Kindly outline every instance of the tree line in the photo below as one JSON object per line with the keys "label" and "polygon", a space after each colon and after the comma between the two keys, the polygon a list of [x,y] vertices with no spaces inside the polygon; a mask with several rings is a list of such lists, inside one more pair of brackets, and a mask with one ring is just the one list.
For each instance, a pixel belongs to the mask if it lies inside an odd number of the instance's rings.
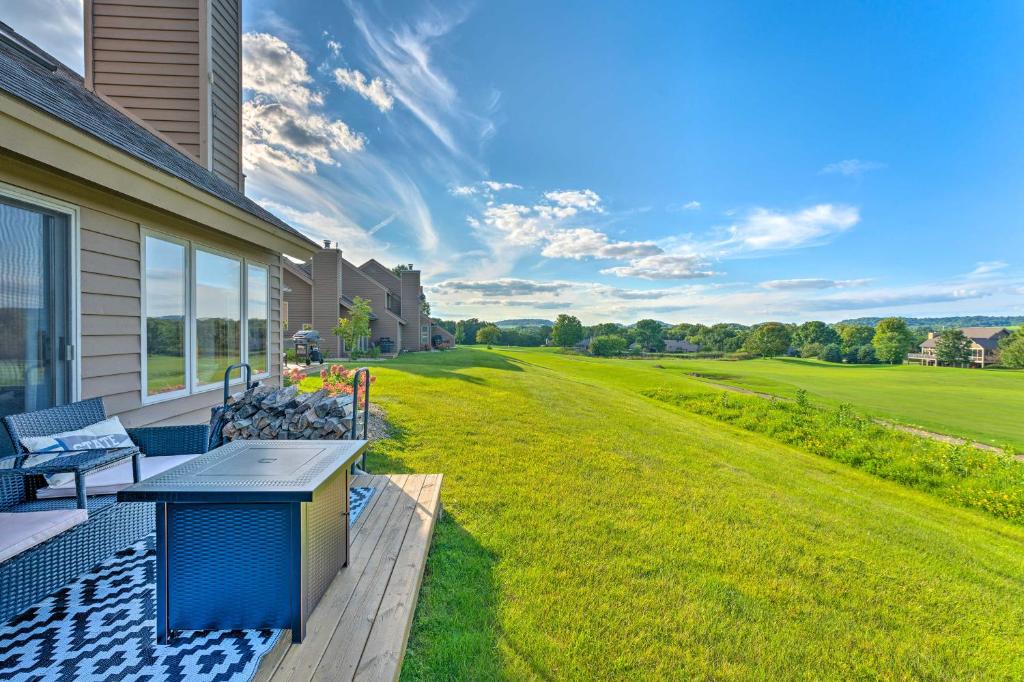
{"label": "tree line", "polygon": [[[813,320],[799,324],[775,322],[746,325],[731,323],[712,324],[684,323],[670,326],[653,319],[641,320],[632,325],[609,323],[586,326],[574,315],[560,314],[552,326],[503,329],[475,318],[454,322],[441,322],[455,335],[457,343],[520,346],[539,346],[548,344],[571,349],[586,341],[586,351],[599,356],[622,355],[631,349],[643,352],[663,352],[666,340],[682,340],[698,346],[700,351],[740,357],[772,357],[791,355],[837,363],[866,364],[882,363],[901,364],[908,353],[917,351],[930,330],[912,327],[900,317],[881,318],[874,324],[844,322],[834,324]],[[937,359],[945,365],[968,365],[971,360],[971,343],[959,328],[940,330],[935,349]],[[1024,329],[1019,329],[1001,343],[1001,365],[1012,367],[1024,367]]]}

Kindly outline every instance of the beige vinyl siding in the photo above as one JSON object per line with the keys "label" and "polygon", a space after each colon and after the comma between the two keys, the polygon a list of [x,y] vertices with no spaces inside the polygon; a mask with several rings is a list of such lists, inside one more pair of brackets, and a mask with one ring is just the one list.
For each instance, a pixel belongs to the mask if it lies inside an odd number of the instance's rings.
{"label": "beige vinyl siding", "polygon": [[239,0],[208,0],[210,19],[209,41],[210,45],[211,99],[211,128],[212,163],[211,170],[236,187],[242,188],[241,145],[241,9]]}
{"label": "beige vinyl siding", "polygon": [[87,75],[94,90],[162,135],[184,152],[201,162],[200,92],[203,85],[201,76],[200,35],[201,0],[86,0],[87,32]]}
{"label": "beige vinyl siding", "polygon": [[342,260],[340,251],[332,249],[324,249],[314,254],[312,265],[314,285],[312,289],[312,325],[321,335],[320,346],[326,357],[339,357],[341,350],[341,340],[332,333],[341,312],[340,297],[343,290],[342,283]]}
{"label": "beige vinyl siding", "polygon": [[402,350],[415,351],[422,349],[421,332],[421,317],[429,322],[421,313],[421,308],[419,299],[420,291],[420,271],[404,271],[400,279],[401,283],[401,316],[406,322],[402,343]]}
{"label": "beige vinyl siding", "polygon": [[285,287],[291,291],[284,293],[284,298],[288,303],[287,335],[290,336],[301,329],[303,324],[312,324],[312,316],[311,285],[284,266],[283,270]]}
{"label": "beige vinyl siding", "polygon": [[378,282],[359,270],[353,263],[343,259],[343,294],[353,300],[356,296],[369,300],[372,310],[378,319],[371,321],[371,340],[374,344],[382,337],[387,337],[391,339],[397,350],[401,336],[399,330],[400,323],[397,318],[386,312],[386,302],[387,290]]}
{"label": "beige vinyl siding", "polygon": [[401,283],[399,278],[388,268],[374,260],[369,260],[358,268],[390,290],[396,295],[400,295],[400,291]]}
{"label": "beige vinyl siding", "polygon": [[108,414],[119,415],[127,426],[207,422],[210,408],[221,401],[220,389],[145,405],[142,401],[142,376],[141,226],[230,253],[269,267],[271,292],[270,323],[271,377],[266,383],[278,384],[281,370],[281,269],[280,256],[258,245],[225,235],[206,226],[178,218],[173,214],[129,201],[111,192],[50,172],[0,152],[0,181],[75,206],[79,209],[80,324],[79,369],[81,376],[81,398],[102,397]]}

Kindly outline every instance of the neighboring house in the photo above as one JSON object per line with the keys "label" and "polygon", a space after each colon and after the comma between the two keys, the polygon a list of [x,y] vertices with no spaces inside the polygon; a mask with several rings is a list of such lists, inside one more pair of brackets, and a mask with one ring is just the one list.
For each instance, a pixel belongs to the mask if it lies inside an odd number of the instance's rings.
{"label": "neighboring house", "polygon": [[131,4],[85,1],[85,79],[0,22],[0,273],[0,415],[32,410],[85,398],[102,397],[107,411],[130,425],[206,422],[210,407],[220,402],[223,373],[228,365],[247,358],[260,378],[274,385],[280,377],[282,253],[308,259],[318,246],[244,195],[241,165],[241,25],[239,0],[207,0],[216,12],[184,14],[173,21],[155,18]]}
{"label": "neighboring house", "polygon": [[284,268],[285,300],[287,312],[287,328],[294,332],[307,323],[322,334],[321,347],[328,357],[337,357],[346,352],[343,342],[331,333],[340,317],[346,317],[355,296],[368,300],[374,313],[370,323],[371,335],[363,343],[363,351],[371,345],[380,346],[389,342],[393,353],[431,349],[447,342],[449,347],[454,346],[454,337],[422,311],[424,296],[419,271],[410,268],[398,275],[372,258],[358,267],[343,257],[341,250],[325,242],[323,248],[318,249],[310,262],[295,264],[286,260]]}
{"label": "neighboring house", "polygon": [[[971,342],[971,360],[969,365],[973,367],[984,367],[998,362],[998,355],[999,341],[1010,335],[1009,330],[999,327],[968,327],[960,329]],[[941,364],[937,358],[936,347],[940,334],[929,332],[928,337],[920,346],[920,353],[909,353],[907,357],[908,363],[935,366]]]}
{"label": "neighboring house", "polygon": [[701,349],[699,345],[693,344],[684,340],[666,339],[665,342],[665,352],[669,352],[690,353],[697,352]]}
{"label": "neighboring house", "polygon": [[435,318],[431,318],[431,325],[432,343],[434,347],[449,348],[455,347],[456,343],[454,335],[442,326],[440,325],[440,321]]}

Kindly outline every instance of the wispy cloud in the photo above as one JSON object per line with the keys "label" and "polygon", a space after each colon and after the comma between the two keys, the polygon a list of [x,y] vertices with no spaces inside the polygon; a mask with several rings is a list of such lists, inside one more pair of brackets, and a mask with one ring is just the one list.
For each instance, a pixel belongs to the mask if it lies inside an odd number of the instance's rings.
{"label": "wispy cloud", "polygon": [[740,222],[734,224],[728,228],[728,239],[717,246],[717,250],[726,252],[780,250],[801,247],[820,243],[855,226],[860,220],[859,211],[856,207],[832,204],[819,204],[799,211],[784,212],[763,208],[755,208]]}
{"label": "wispy cloud", "polygon": [[0,18],[17,31],[39,45],[57,59],[80,74],[84,73],[83,30],[83,0],[50,0],[45,5],[45,11],[41,11],[41,5],[36,2],[14,0],[0,3]]}
{"label": "wispy cloud", "polygon": [[765,281],[759,284],[759,288],[778,290],[817,290],[835,288],[846,288],[864,286],[872,281],[868,279],[857,279],[839,280],[807,278],[803,279],[782,279]]}
{"label": "wispy cloud", "polygon": [[699,210],[702,206],[701,202],[695,200],[691,200],[683,205],[682,208],[685,210]]}
{"label": "wispy cloud", "polygon": [[602,269],[601,273],[624,277],[631,277],[652,280],[669,280],[705,278],[715,276],[715,272],[709,269],[706,261],[702,256],[695,254],[660,254],[634,259],[627,265]]}
{"label": "wispy cloud", "polygon": [[855,177],[871,171],[880,170],[888,167],[885,163],[855,159],[848,159],[828,164],[819,171],[820,174],[837,174],[849,177]]}
{"label": "wispy cloud", "polygon": [[990,275],[1004,270],[1010,266],[1007,262],[999,260],[995,260],[991,261],[985,261],[977,263],[975,269],[968,275],[973,276],[979,276]]}

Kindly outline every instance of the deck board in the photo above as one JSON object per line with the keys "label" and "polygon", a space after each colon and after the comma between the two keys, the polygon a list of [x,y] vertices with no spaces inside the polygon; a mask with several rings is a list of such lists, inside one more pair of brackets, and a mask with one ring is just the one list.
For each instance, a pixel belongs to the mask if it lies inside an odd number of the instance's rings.
{"label": "deck board", "polygon": [[290,644],[290,632],[281,637],[287,644],[279,645],[266,656],[255,679],[262,681],[307,680],[396,679],[400,670],[436,518],[440,512],[440,492],[442,475],[357,476],[352,481],[353,486],[372,486],[376,491],[351,529],[350,565],[343,569],[332,583],[307,623],[307,636],[301,645]]}

